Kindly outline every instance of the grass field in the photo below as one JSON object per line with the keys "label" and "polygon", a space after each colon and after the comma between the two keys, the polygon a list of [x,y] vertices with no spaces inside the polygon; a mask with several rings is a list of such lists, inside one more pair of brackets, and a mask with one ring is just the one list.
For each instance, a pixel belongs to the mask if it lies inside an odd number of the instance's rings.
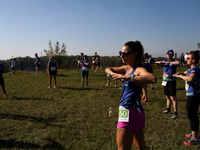
{"label": "grass field", "polygon": [[[70,70],[58,70],[57,81],[57,88],[48,89],[48,75],[41,72],[37,77],[34,72],[22,72],[18,71],[15,75],[4,74],[5,86],[9,98],[3,98],[3,94],[1,90],[0,105],[1,110],[0,115],[0,149],[45,149],[88,150],[117,150],[116,137],[116,129],[118,113],[118,105],[122,90],[114,87],[114,84],[108,88],[105,87],[106,83],[106,75],[103,68],[96,73],[90,71],[89,76],[89,87],[81,88],[81,69],[72,69]],[[200,149],[200,144],[196,146],[184,146],[183,141],[188,139],[184,135],[191,132],[185,109],[186,98],[183,80],[177,80],[177,98],[179,102],[178,110],[179,116],[176,120],[171,120],[167,119],[173,114],[161,114],[166,108],[166,101],[161,84],[162,80],[162,68],[159,67],[154,69],[154,73],[158,78],[157,82],[154,86],[155,90],[151,91],[149,84],[148,89],[148,96],[149,102],[143,104],[146,116],[146,125],[144,130],[146,143],[150,149],[159,150],[195,150]],[[108,113],[109,107],[113,109],[110,117]],[[178,67],[177,71],[182,71],[186,69]],[[122,86],[119,81],[117,86]],[[133,145],[132,149],[136,149]]]}

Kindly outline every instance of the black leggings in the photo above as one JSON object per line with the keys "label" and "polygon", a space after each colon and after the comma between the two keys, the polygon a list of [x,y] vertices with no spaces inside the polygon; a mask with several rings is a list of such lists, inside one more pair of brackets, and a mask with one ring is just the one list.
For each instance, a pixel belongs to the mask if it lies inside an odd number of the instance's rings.
{"label": "black leggings", "polygon": [[188,118],[190,122],[191,130],[194,131],[198,131],[199,127],[199,123],[198,112],[200,100],[200,96],[187,96],[186,107]]}

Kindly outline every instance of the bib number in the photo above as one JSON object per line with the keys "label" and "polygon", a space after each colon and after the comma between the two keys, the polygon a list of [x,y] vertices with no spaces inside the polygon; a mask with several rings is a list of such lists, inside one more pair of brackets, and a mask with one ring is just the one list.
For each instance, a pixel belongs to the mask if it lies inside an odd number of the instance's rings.
{"label": "bib number", "polygon": [[129,85],[129,82],[128,81],[124,81],[124,85],[127,86]]}
{"label": "bib number", "polygon": [[185,83],[185,90],[188,90],[189,85],[187,81]]}
{"label": "bib number", "polygon": [[129,109],[124,108],[123,106],[119,106],[119,116],[118,121],[123,122],[129,122]]}
{"label": "bib number", "polygon": [[56,67],[51,67],[51,71],[55,71],[56,69]]}
{"label": "bib number", "polygon": [[110,79],[113,77],[109,74],[107,74],[107,77]]}
{"label": "bib number", "polygon": [[162,84],[162,86],[166,86],[167,85],[167,81],[163,81]]}
{"label": "bib number", "polygon": [[36,62],[39,64],[40,64],[40,62]]}

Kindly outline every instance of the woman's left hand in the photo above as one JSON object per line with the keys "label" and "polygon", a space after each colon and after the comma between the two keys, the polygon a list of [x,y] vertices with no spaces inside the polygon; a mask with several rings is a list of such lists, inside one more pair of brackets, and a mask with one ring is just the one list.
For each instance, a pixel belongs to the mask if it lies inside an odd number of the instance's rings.
{"label": "woman's left hand", "polygon": [[176,74],[171,75],[174,77],[180,77],[181,74],[180,73],[176,73]]}
{"label": "woman's left hand", "polygon": [[112,77],[114,80],[126,81],[127,77],[127,76],[116,73],[114,73],[113,72]]}

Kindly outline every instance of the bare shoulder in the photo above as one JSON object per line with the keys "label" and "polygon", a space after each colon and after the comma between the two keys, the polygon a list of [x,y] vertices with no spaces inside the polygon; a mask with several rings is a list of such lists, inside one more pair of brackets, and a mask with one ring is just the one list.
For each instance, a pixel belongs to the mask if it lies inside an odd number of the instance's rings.
{"label": "bare shoulder", "polygon": [[112,70],[116,73],[123,73],[127,70],[128,66],[126,65],[118,67],[112,67]]}
{"label": "bare shoulder", "polygon": [[149,72],[143,67],[137,67],[135,73],[136,74],[138,75]]}

